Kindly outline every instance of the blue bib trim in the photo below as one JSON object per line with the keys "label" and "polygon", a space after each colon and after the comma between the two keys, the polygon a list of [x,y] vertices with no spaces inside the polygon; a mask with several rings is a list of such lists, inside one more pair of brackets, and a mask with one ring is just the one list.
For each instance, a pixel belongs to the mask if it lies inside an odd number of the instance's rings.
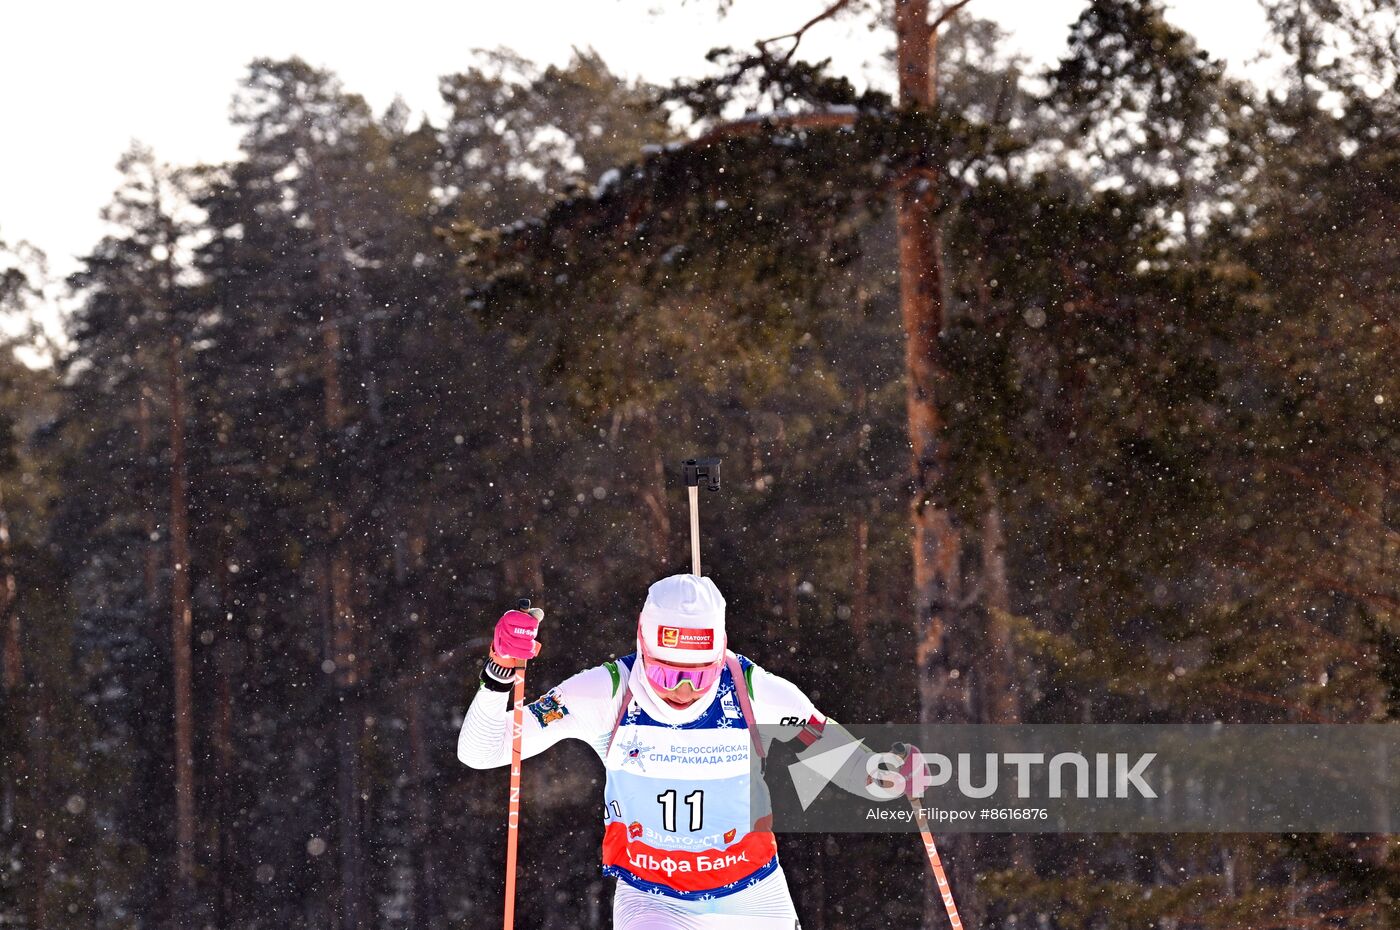
{"label": "blue bib trim", "polygon": [[676,899],[692,901],[725,897],[747,889],[772,874],[778,868],[778,858],[776,854],[764,865],[759,867],[756,871],[734,883],[716,888],[692,892],[680,892],[668,886],[640,879],[623,868],[616,866],[606,866],[601,870],[605,876],[617,879],[640,891],[657,894]]}

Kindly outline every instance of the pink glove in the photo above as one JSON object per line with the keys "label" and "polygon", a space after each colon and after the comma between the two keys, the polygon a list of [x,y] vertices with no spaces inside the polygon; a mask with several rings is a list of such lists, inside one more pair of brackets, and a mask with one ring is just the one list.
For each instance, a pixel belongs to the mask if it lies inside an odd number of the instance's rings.
{"label": "pink glove", "polygon": [[495,657],[516,662],[522,662],[534,658],[540,652],[540,645],[536,639],[543,612],[536,608],[529,611],[511,610],[507,612],[497,621],[493,635],[492,652]]}
{"label": "pink glove", "polygon": [[895,752],[903,754],[903,762],[898,770],[900,775],[905,779],[905,795],[912,801],[917,802],[921,800],[915,796],[916,789],[915,774],[916,762],[919,767],[923,767],[923,756],[918,747],[910,743],[896,743]]}

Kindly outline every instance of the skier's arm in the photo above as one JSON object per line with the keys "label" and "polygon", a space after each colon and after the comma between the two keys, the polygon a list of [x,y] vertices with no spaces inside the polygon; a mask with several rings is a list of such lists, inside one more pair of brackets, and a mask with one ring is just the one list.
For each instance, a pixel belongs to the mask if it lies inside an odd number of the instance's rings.
{"label": "skier's arm", "polygon": [[818,737],[829,721],[818,711],[812,701],[793,683],[754,664],[750,672],[752,701],[757,722],[771,738],[784,742],[800,737],[809,743],[814,735]]}
{"label": "skier's arm", "polygon": [[[563,739],[576,738],[593,743],[599,729],[611,726],[611,677],[604,667],[598,667],[578,673],[526,707],[522,727],[522,759],[536,755]],[[470,705],[459,734],[458,757],[466,765],[476,770],[508,765],[511,755],[509,692],[492,690],[483,683]]]}
{"label": "skier's arm", "polygon": [[[858,742],[857,738],[838,723],[822,714],[799,687],[754,665],[752,678],[754,711],[760,725],[782,743],[796,740],[799,745],[798,759],[805,759],[838,749],[845,744]],[[833,783],[850,792],[863,796],[868,782],[867,759],[873,753],[862,745],[852,752],[832,779]]]}

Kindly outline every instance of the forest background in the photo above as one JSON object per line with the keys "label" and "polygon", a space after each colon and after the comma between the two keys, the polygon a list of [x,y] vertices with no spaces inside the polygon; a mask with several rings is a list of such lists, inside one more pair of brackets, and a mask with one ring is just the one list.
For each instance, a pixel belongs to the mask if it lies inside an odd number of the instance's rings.
{"label": "forest background", "polygon": [[[1029,71],[967,2],[838,0],[794,34],[712,54],[716,76],[658,87],[619,77],[593,52],[547,69],[498,50],[441,79],[446,118],[414,121],[401,105],[377,114],[332,74],[296,59],[252,61],[234,100],[240,160],[178,167],[134,146],[105,215],[113,227],[66,283],[74,306],[59,346],[32,332],[13,338],[0,365],[0,673],[0,925],[29,928],[456,928],[492,926],[501,908],[505,781],[458,766],[453,743],[495,615],[522,595],[546,608],[545,652],[530,670],[539,686],[628,650],[645,585],[688,564],[681,458],[722,454],[726,488],[704,500],[706,564],[728,599],[732,642],[842,721],[1391,723],[1400,712],[1400,312],[1400,20],[1394,0],[1266,0],[1281,73],[1267,88],[1229,75],[1147,0],[1092,0],[1048,72]],[[946,836],[954,883],[972,927],[1375,928],[1400,926],[1400,860],[1382,836]],[[599,770],[582,746],[564,746],[525,770],[523,926],[607,927],[611,889],[597,872]],[[806,927],[942,926],[916,840],[884,836],[785,837],[782,856]],[[866,90],[801,55],[801,38],[826,17],[892,31],[898,94]],[[15,242],[3,250],[0,301],[19,320],[45,312],[42,261]]]}

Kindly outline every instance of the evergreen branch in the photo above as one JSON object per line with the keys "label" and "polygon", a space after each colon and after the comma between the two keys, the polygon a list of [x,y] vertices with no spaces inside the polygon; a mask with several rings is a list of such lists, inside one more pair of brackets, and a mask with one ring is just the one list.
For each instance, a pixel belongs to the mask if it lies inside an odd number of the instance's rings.
{"label": "evergreen branch", "polygon": [[1306,565],[1263,551],[1256,545],[1244,540],[1241,544],[1243,549],[1251,551],[1258,557],[1258,561],[1250,562],[1237,558],[1232,561],[1237,567],[1268,574],[1271,568],[1268,563],[1272,560],[1276,569],[1288,572],[1302,585],[1312,590],[1331,595],[1342,594],[1360,602],[1378,606],[1389,611],[1400,611],[1400,598],[1378,590],[1365,590],[1356,586],[1354,582],[1320,570],[1316,564]]}
{"label": "evergreen branch", "polygon": [[958,0],[945,8],[935,19],[932,23],[930,28],[932,33],[936,33],[939,28],[969,4],[972,0]]}
{"label": "evergreen branch", "polygon": [[1330,489],[1322,477],[1307,472],[1301,467],[1280,461],[1276,466],[1282,472],[1308,484],[1318,495],[1343,513],[1371,526],[1383,533],[1385,537],[1395,542],[1400,542],[1400,532],[1388,524],[1380,516],[1362,509],[1343,499]]}
{"label": "evergreen branch", "polygon": [[784,64],[791,60],[807,31],[819,23],[831,19],[850,4],[852,0],[837,0],[822,12],[808,21],[794,32],[766,39],[759,40],[756,44],[762,52],[766,53],[767,47],[771,44],[789,39],[793,39],[793,44],[781,60]]}
{"label": "evergreen branch", "polygon": [[1215,683],[1209,687],[1225,696],[1263,705],[1276,707],[1296,713],[1307,722],[1320,724],[1339,722],[1326,717],[1298,702],[1277,696],[1250,691],[1222,683]]}
{"label": "evergreen branch", "polygon": [[698,137],[689,147],[700,148],[729,139],[755,136],[766,131],[846,128],[855,124],[859,116],[855,108],[847,109],[836,109],[806,113],[746,117],[718,125]]}
{"label": "evergreen branch", "polygon": [[[1378,905],[1369,904],[1346,908],[1336,908],[1313,915],[1294,915],[1275,923],[1224,923],[1208,918],[1201,919],[1188,914],[1174,915],[1176,919],[1196,921],[1210,930],[1302,930],[1306,928],[1334,926],[1336,920],[1365,915],[1376,915],[1380,913]],[[1312,893],[1320,893],[1334,887],[1336,883],[1327,883],[1311,889]]]}

